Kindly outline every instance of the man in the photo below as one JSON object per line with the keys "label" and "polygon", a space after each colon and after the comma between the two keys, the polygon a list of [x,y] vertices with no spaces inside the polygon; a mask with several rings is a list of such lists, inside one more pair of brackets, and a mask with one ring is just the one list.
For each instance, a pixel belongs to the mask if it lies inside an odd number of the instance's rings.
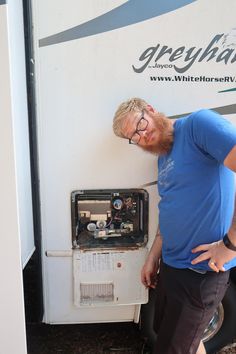
{"label": "man", "polygon": [[158,334],[154,354],[206,354],[201,338],[216,308],[224,295],[228,285],[229,269],[236,265],[236,214],[234,210],[235,199],[234,176],[236,169],[236,128],[217,113],[209,110],[201,110],[175,121],[171,120],[154,109],[142,99],[134,98],[120,105],[114,117],[113,127],[114,133],[145,150],[158,155],[158,189],[161,199],[159,205],[159,225],[157,234],[141,273],[141,278],[144,285],[148,287],[155,287],[156,273],[160,271],[157,287],[157,302],[154,327]]}

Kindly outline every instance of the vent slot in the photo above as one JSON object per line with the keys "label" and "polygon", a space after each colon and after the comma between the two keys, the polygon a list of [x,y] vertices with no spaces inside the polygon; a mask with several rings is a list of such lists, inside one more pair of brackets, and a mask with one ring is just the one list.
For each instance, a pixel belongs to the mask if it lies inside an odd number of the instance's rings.
{"label": "vent slot", "polygon": [[114,284],[112,283],[81,283],[80,286],[80,303],[81,305],[86,304],[93,304],[108,302],[113,302],[114,300]]}

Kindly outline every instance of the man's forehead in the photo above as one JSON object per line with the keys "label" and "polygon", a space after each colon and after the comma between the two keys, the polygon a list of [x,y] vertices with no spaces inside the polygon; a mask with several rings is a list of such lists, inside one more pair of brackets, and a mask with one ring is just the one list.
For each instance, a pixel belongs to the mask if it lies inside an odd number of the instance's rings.
{"label": "man's forehead", "polygon": [[130,131],[133,130],[137,123],[140,118],[140,112],[134,111],[127,113],[125,117],[124,121],[122,125],[122,130],[125,134],[126,133]]}

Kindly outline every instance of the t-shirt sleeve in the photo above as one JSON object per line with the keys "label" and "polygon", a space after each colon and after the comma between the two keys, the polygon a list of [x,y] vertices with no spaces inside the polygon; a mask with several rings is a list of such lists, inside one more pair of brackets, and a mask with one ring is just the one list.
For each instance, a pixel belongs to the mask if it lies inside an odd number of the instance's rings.
{"label": "t-shirt sleeve", "polygon": [[222,164],[226,157],[231,150],[236,144],[236,127],[231,123],[216,112],[209,110],[200,110],[192,115],[192,134],[194,142],[201,150],[201,151],[207,155],[209,155],[218,161]]}

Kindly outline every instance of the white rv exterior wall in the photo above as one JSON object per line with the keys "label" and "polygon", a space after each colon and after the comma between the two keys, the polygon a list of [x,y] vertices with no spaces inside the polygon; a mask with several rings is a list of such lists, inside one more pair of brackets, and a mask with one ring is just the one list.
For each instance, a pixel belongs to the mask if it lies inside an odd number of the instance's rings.
{"label": "white rv exterior wall", "polygon": [[[234,0],[214,0],[177,0],[170,3],[166,1],[85,1],[62,1],[33,0],[36,62],[36,86],[38,114],[39,168],[40,168],[43,248],[45,322],[79,322],[83,316],[72,304],[72,257],[45,257],[44,252],[53,250],[66,253],[71,247],[70,192],[77,189],[132,188],[147,185],[147,189],[150,194],[150,222],[149,229],[150,245],[155,234],[157,221],[157,199],[155,182],[157,178],[156,158],[141,151],[134,146],[128,146],[127,141],[114,136],[112,130],[112,118],[115,110],[120,102],[134,96],[144,98],[157,109],[169,116],[178,116],[202,108],[221,108],[221,112],[235,123],[236,118],[235,101],[235,89],[236,85],[235,72],[235,18],[236,4]],[[114,308],[114,317],[110,309],[109,316],[104,309],[104,320],[125,320],[128,308]],[[210,59],[211,54],[206,51],[211,42],[212,47],[217,47],[216,54]],[[158,58],[165,45],[169,52]],[[149,58],[148,66],[137,72]],[[61,297],[56,296],[60,290]]]}
{"label": "white rv exterior wall", "polygon": [[33,218],[32,211],[31,173],[30,168],[29,142],[28,121],[27,96],[26,85],[25,54],[24,35],[23,14],[22,1],[18,0],[9,0],[7,4],[8,31],[9,47],[11,98],[12,116],[14,147],[16,173],[17,195],[16,201],[18,210],[19,227],[21,246],[21,256],[22,268],[24,268],[35,249],[34,244]]}
{"label": "white rv exterior wall", "polygon": [[0,303],[1,322],[0,329],[0,354],[23,354],[27,352],[26,345],[23,288],[22,269],[34,250],[31,190],[29,155],[28,124],[24,51],[23,16],[22,4],[21,0],[9,0],[7,5],[4,1],[0,1],[0,115],[0,138],[1,142],[0,157],[0,167],[1,171],[0,186],[0,268],[1,280]]}

